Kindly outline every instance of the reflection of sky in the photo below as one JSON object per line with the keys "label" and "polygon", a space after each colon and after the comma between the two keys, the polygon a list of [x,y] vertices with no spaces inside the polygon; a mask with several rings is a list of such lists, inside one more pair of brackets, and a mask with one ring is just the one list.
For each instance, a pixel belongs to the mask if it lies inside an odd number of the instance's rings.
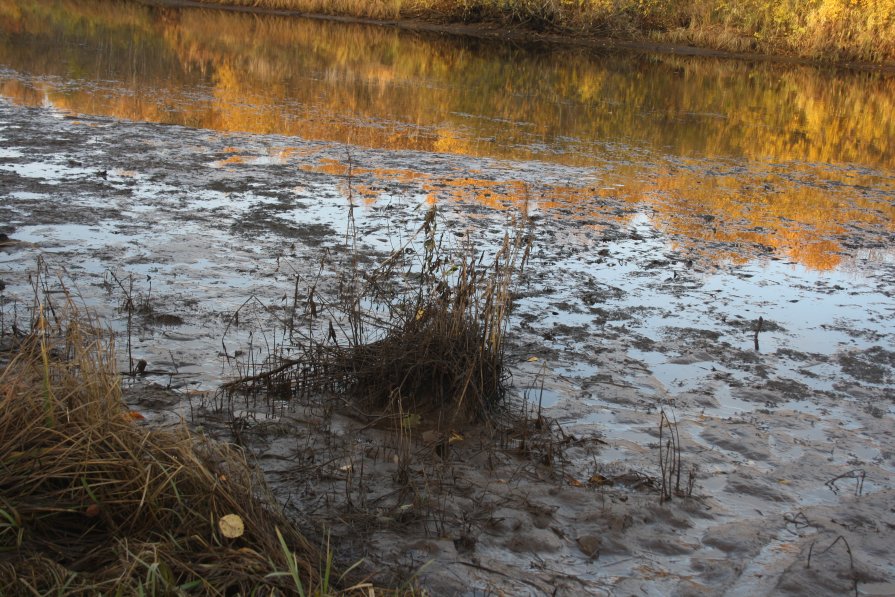
{"label": "reflection of sky", "polygon": [[[654,388],[635,381],[642,393],[650,394],[660,388],[661,395],[670,397],[702,387],[715,371],[724,371],[745,382],[744,373],[724,366],[676,337],[692,334],[686,330],[702,330],[720,335],[710,343],[748,352],[754,351],[754,329],[760,316],[766,322],[759,336],[760,354],[770,355],[791,350],[811,355],[803,362],[772,359],[779,374],[819,391],[831,391],[842,373],[829,359],[841,354],[877,346],[895,352],[895,308],[884,281],[893,271],[891,258],[879,264],[884,271],[866,275],[856,270],[816,271],[787,260],[766,258],[743,265],[687,264],[650,217],[640,213],[627,224],[637,237],[605,244],[610,254],[602,261],[592,252],[579,252],[550,262],[559,271],[578,274],[567,279],[556,279],[552,294],[522,301],[521,311],[540,314],[538,321],[545,329],[560,323],[589,330],[581,350],[600,341],[601,325],[663,344],[661,353],[629,346],[627,354],[646,365],[660,385]],[[634,318],[597,323],[605,316],[593,314],[586,303],[572,310],[550,312],[557,295],[570,298],[579,294],[581,279],[592,279],[599,289],[616,289],[601,299],[597,306],[612,313],[630,312]],[[716,394],[723,412],[754,410],[755,405],[728,395]],[[668,345],[680,350],[680,359],[668,353]],[[574,377],[589,377],[590,373],[565,372]],[[577,340],[562,339],[557,346],[571,343],[577,346]]]}

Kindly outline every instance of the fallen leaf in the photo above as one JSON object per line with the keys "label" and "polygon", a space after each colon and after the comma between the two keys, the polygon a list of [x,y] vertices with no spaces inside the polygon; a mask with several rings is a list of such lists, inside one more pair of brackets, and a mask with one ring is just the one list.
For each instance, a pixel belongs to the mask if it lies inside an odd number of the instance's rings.
{"label": "fallen leaf", "polygon": [[91,518],[97,517],[100,513],[100,509],[99,505],[95,503],[90,503],[92,504],[88,505],[85,511],[85,515]]}
{"label": "fallen leaf", "polygon": [[612,480],[600,474],[594,474],[588,481],[588,485],[595,486],[610,485],[612,484]]}
{"label": "fallen leaf", "polygon": [[777,545],[774,549],[780,552],[794,554],[798,554],[801,550],[801,545],[797,543],[792,542],[788,542]]}
{"label": "fallen leaf", "polygon": [[401,423],[403,428],[408,429],[416,427],[420,424],[421,420],[420,415],[411,413],[404,416]]}
{"label": "fallen leaf", "polygon": [[221,532],[225,537],[232,539],[242,536],[244,532],[244,522],[237,514],[229,514],[222,517],[219,521],[218,525]]}

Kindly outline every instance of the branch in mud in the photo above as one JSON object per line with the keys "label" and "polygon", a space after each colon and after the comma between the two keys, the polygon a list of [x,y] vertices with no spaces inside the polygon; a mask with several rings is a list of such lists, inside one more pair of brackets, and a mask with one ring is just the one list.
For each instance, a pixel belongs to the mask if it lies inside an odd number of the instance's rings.
{"label": "branch in mud", "polygon": [[[849,558],[851,578],[853,582],[853,586],[855,597],[858,597],[859,593],[858,584],[858,576],[855,567],[853,554],[850,545],[843,535],[839,535],[829,546],[820,553],[821,555],[828,552],[840,541],[842,541],[848,554]],[[816,541],[813,541],[810,546],[806,564],[806,569],[810,569],[813,551]]]}
{"label": "branch in mud", "polygon": [[825,483],[833,492],[838,494],[839,489],[836,485],[836,481],[844,479],[856,479],[856,484],[854,494],[856,496],[862,495],[864,481],[866,477],[866,472],[862,469],[855,469],[842,474],[841,474],[831,479]]}
{"label": "branch in mud", "polygon": [[686,489],[681,488],[681,476],[682,466],[681,445],[677,422],[674,413],[670,419],[663,408],[660,412],[659,437],[659,465],[661,478],[660,483],[660,502],[670,501],[673,496],[688,497],[692,496],[696,478],[696,466],[689,468]]}

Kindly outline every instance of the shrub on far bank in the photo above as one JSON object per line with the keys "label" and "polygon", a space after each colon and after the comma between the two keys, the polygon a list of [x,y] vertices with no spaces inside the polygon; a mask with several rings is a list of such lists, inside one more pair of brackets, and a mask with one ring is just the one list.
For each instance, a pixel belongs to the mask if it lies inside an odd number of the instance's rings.
{"label": "shrub on far bank", "polygon": [[238,5],[377,19],[422,18],[429,20],[456,22],[497,22],[505,25],[585,35],[686,44],[725,51],[791,55],[825,61],[860,61],[881,63],[895,61],[895,0],[744,0],[737,2],[720,0],[332,0],[201,0],[213,4]]}

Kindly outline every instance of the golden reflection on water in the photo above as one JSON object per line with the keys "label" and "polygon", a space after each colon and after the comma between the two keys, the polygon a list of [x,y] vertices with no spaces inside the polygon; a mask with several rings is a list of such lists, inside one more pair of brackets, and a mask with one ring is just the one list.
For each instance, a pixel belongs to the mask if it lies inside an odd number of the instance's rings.
{"label": "golden reflection on water", "polygon": [[[431,201],[470,200],[498,209],[529,199],[547,211],[596,223],[610,216],[601,207],[600,194],[650,207],[657,224],[683,247],[712,259],[742,261],[744,252],[717,250],[720,245],[766,246],[815,269],[831,269],[841,262],[843,236],[855,234],[854,223],[876,235],[893,232],[895,184],[895,78],[873,73],[825,73],[802,67],[636,55],[592,55],[577,49],[548,52],[453,39],[403,34],[391,29],[191,9],[166,9],[94,0],[0,0],[0,84],[0,94],[24,105],[50,105],[73,112],[230,131],[281,134],[395,150],[420,150],[513,160],[536,160],[586,168],[589,181],[544,184],[534,194],[522,180],[490,181],[467,175],[437,177],[411,170],[367,172],[372,181],[351,189],[367,202],[375,202],[388,182],[418,181]],[[311,161],[305,167],[344,176],[346,164]],[[248,158],[237,151],[218,166],[237,166]],[[299,150],[284,148],[273,159],[284,161]]]}
{"label": "golden reflection on water", "polygon": [[[734,176],[697,176],[659,166],[655,168],[649,180],[636,181],[623,174],[617,178],[625,181],[602,187],[592,186],[594,181],[582,186],[539,184],[536,188],[522,180],[492,180],[463,176],[449,177],[402,170],[352,168],[352,174],[366,182],[352,186],[352,194],[372,204],[388,193],[392,182],[418,181],[431,202],[468,201],[499,210],[525,202],[540,212],[574,220],[593,229],[628,223],[634,210],[619,210],[612,199],[623,199],[633,205],[644,204],[652,207],[654,221],[661,222],[663,230],[674,237],[674,245],[693,259],[709,262],[745,263],[756,256],[774,254],[817,270],[831,270],[841,263],[844,250],[837,240],[852,234],[855,226],[872,243],[885,246],[885,234],[892,231],[895,220],[895,205],[892,201],[856,201],[851,189],[825,188],[821,190],[790,182],[781,176],[738,174]],[[301,166],[303,170],[345,176],[349,170],[348,164],[327,158]]]}

